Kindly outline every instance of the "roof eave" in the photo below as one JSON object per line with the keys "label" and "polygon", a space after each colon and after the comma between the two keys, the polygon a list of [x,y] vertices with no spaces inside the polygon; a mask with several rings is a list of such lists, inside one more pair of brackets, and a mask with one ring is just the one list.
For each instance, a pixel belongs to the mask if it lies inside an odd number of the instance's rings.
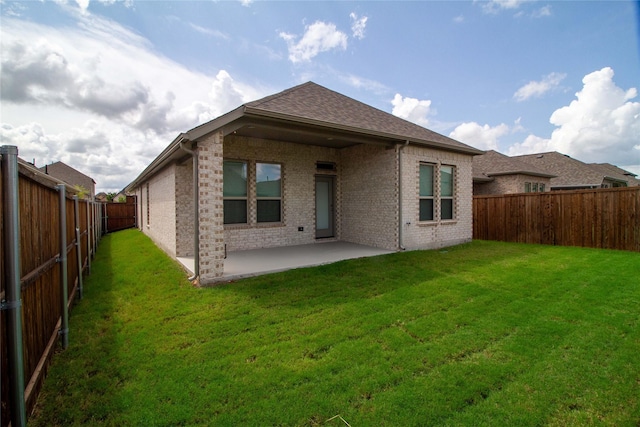
{"label": "roof eave", "polygon": [[170,163],[173,159],[175,153],[180,150],[180,144],[184,141],[189,140],[188,135],[184,133],[180,133],[152,162],[140,174],[137,178],[136,178],[121,191],[130,192],[152,175]]}

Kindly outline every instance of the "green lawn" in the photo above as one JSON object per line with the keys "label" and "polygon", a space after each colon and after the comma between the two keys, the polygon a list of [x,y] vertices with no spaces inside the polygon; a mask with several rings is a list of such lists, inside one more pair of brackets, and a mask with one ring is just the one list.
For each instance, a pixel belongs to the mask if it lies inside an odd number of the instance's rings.
{"label": "green lawn", "polygon": [[263,276],[212,288],[192,288],[179,267],[138,231],[128,230],[105,236],[85,286],[85,297],[70,314],[70,348],[56,354],[30,426],[104,425],[121,426],[186,425],[261,426],[281,425],[374,426],[462,425],[475,426],[601,425],[640,426],[640,253],[512,244],[480,241],[443,250],[400,253]]}

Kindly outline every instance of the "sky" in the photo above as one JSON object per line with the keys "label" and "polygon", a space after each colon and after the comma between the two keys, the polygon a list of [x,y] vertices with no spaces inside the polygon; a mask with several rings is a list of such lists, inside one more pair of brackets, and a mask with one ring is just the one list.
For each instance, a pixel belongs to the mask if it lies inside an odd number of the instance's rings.
{"label": "sky", "polygon": [[246,103],[308,81],[313,82],[482,150],[492,149],[508,155],[558,151],[585,162],[609,162],[640,175],[640,1],[529,1],[525,0],[449,1],[186,1],[96,0],[14,1],[0,0],[0,144],[18,146],[19,156],[40,166],[61,160],[95,179],[96,191],[118,192],[131,182],[177,135]]}

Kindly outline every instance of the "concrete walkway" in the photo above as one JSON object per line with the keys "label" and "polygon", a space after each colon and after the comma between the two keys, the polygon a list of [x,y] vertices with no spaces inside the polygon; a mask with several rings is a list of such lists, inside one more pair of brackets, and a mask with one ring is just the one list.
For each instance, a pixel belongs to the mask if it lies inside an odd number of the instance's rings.
{"label": "concrete walkway", "polygon": [[[297,268],[328,264],[342,260],[374,256],[391,253],[392,251],[340,241],[334,241],[311,244],[273,248],[228,252],[224,265],[224,272],[221,281],[227,281]],[[192,273],[194,268],[194,258],[177,258],[185,268]]]}

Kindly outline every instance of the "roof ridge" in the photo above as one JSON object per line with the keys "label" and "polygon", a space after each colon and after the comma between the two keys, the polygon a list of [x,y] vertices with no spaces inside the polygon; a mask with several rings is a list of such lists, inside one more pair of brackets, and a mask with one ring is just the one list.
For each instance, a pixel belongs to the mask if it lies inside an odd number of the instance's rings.
{"label": "roof ridge", "polygon": [[246,103],[245,106],[253,107],[257,107],[265,103],[273,100],[287,95],[302,88],[311,85],[321,86],[311,81],[306,82],[290,88],[285,89],[277,93]]}

